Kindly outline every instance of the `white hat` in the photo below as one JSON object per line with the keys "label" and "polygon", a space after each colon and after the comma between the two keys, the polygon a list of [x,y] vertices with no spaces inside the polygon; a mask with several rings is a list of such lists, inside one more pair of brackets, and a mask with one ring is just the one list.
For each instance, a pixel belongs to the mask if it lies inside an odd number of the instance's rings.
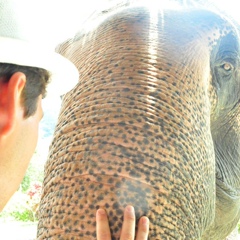
{"label": "white hat", "polygon": [[[53,43],[50,39],[54,37],[54,28],[49,31],[48,25],[42,23],[46,23],[45,15],[42,11],[49,6],[43,6],[44,0],[0,0],[0,62],[41,68],[48,70],[52,75],[50,86],[48,88],[49,94],[55,94],[60,95],[65,93],[75,86],[78,81],[78,72],[74,64],[59,54],[55,52]],[[51,23],[49,21],[49,26],[52,27]],[[54,20],[54,12],[52,17]]]}

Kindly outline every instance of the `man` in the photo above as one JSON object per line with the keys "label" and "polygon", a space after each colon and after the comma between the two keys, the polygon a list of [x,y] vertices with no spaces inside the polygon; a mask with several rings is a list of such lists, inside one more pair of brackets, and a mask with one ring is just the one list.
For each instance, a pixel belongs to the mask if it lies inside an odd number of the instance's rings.
{"label": "man", "polygon": [[[42,101],[46,94],[46,88],[51,79],[50,87],[59,95],[62,94],[61,89],[65,90],[72,87],[69,80],[77,80],[78,76],[76,68],[68,60],[57,54],[40,48],[41,44],[37,44],[33,45],[26,37],[26,29],[32,30],[28,24],[32,23],[33,19],[28,19],[24,21],[19,17],[27,15],[22,11],[29,11],[29,7],[21,8],[17,5],[20,1],[1,0],[0,3],[0,211],[2,210],[9,199],[18,188],[23,178],[37,143],[39,123],[43,116]],[[135,216],[133,207],[129,206],[125,208],[121,239],[134,239],[135,229]],[[99,209],[96,214],[97,226],[97,240],[110,240],[111,237],[106,213],[103,209]],[[142,217],[139,222],[138,232],[136,238],[138,240],[143,240],[147,239],[149,223],[147,217]]]}

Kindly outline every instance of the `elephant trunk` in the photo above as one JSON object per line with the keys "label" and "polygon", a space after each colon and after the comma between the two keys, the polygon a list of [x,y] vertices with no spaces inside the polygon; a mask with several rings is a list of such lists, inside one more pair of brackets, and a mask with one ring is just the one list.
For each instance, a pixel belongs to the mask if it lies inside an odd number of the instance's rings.
{"label": "elephant trunk", "polygon": [[95,211],[102,206],[108,213],[113,239],[118,239],[121,229],[123,210],[128,203],[135,207],[137,217],[147,215],[151,220],[150,239],[156,239],[160,236],[170,239],[199,239],[203,232],[213,219],[204,216],[214,216],[215,187],[214,164],[214,156],[210,130],[210,106],[207,94],[206,76],[207,67],[193,61],[186,65],[183,45],[174,56],[167,53],[173,52],[174,44],[159,40],[167,34],[174,34],[162,31],[159,15],[159,22],[153,21],[147,9],[138,9],[138,11],[128,10],[105,21],[92,33],[76,41],[72,48],[64,49],[65,53],[74,55],[81,75],[80,83],[65,96],[45,170],[44,190],[41,203],[38,235],[39,239],[63,239],[70,239],[77,236],[81,239],[95,239]]}

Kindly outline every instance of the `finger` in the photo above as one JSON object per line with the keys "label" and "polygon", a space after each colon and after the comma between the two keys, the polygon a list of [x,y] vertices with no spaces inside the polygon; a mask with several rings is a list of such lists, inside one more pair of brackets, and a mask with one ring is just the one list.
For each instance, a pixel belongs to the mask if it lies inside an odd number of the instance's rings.
{"label": "finger", "polygon": [[138,229],[136,237],[136,240],[146,240],[148,239],[149,227],[149,219],[146,217],[141,217],[138,223]]}
{"label": "finger", "polygon": [[124,211],[124,217],[123,226],[122,228],[120,240],[133,240],[135,235],[135,217],[134,208],[131,206],[127,206]]}
{"label": "finger", "polygon": [[109,225],[107,215],[104,209],[98,209],[96,215],[96,220],[97,236],[97,240],[111,240],[111,237]]}

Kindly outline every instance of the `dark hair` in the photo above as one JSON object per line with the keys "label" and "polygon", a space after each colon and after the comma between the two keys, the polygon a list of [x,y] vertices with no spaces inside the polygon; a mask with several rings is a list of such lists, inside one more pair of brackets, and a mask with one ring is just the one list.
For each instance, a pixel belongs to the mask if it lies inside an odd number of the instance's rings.
{"label": "dark hair", "polygon": [[43,99],[46,95],[46,87],[50,80],[50,74],[47,70],[40,68],[26,66],[22,66],[13,64],[4,63],[0,63],[0,81],[4,83],[7,83],[10,79],[13,74],[17,72],[21,72],[25,74],[26,76],[26,84],[23,90],[22,97],[21,95],[22,99],[23,106],[25,109],[25,116],[26,118],[30,116],[34,115],[37,109],[37,100],[38,98],[42,93]]}

